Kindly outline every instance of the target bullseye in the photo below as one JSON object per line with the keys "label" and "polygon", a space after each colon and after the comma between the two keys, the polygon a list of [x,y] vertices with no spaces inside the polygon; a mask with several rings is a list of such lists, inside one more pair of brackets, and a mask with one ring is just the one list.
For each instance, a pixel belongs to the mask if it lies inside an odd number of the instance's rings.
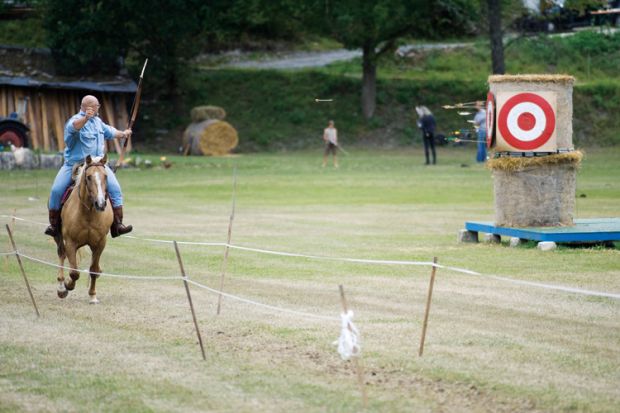
{"label": "target bullseye", "polygon": [[512,149],[527,151],[537,150],[549,143],[555,131],[556,121],[554,110],[550,102],[539,94],[531,93],[519,93],[507,98],[499,110],[497,123],[499,134]]}
{"label": "target bullseye", "polygon": [[530,113],[523,113],[518,117],[517,121],[518,127],[525,131],[531,130],[535,125],[536,121],[536,118]]}

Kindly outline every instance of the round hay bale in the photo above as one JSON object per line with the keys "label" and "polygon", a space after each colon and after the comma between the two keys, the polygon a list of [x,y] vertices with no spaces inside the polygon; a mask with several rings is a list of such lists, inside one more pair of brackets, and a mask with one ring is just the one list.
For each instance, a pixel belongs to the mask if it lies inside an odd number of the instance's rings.
{"label": "round hay bale", "polygon": [[205,120],[209,120],[213,119],[220,120],[224,120],[226,117],[226,113],[224,109],[220,107],[216,106],[198,106],[193,108],[192,107],[190,114],[192,122],[201,122]]}
{"label": "round hay bale", "polygon": [[234,127],[224,121],[216,121],[206,126],[202,132],[200,139],[200,148],[203,154],[218,156],[227,154],[237,146],[238,142],[238,134]]}
{"label": "round hay bale", "polygon": [[183,137],[183,151],[188,154],[195,155],[202,155],[203,153],[200,147],[200,140],[203,132],[206,127],[210,125],[220,121],[212,119],[214,120],[204,120],[200,122],[196,122],[192,123],[188,126],[184,132]]}

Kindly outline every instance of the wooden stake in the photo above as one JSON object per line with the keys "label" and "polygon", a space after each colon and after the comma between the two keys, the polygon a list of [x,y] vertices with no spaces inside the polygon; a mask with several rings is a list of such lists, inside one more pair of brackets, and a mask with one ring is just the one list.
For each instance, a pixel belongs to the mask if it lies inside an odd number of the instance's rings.
{"label": "wooden stake", "polygon": [[[368,402],[368,398],[365,384],[365,380],[363,367],[357,357],[352,357],[352,361],[357,374],[358,381],[360,389],[362,395],[363,407],[367,409]],[[349,313],[348,312],[348,305],[345,296],[343,286],[339,284],[340,295],[343,308],[345,314]],[[350,326],[348,326],[349,330],[352,331]]]}
{"label": "wooden stake", "polygon": [[[430,309],[433,289],[436,271],[437,266],[433,265],[431,275],[428,294],[427,298],[426,307],[421,338],[419,350],[419,356],[422,356],[424,347],[425,339],[427,328]],[[438,260],[436,256],[433,259],[433,264],[437,264]]]}
{"label": "wooden stake", "polygon": [[193,320],[198,338],[200,346],[203,359],[206,361],[206,357],[202,339],[201,335],[197,321],[193,304],[189,288],[180,254],[177,243],[176,241],[173,241],[176,253],[184,283],[192,315]]}
{"label": "wooden stake", "polygon": [[[16,208],[13,209],[13,214],[11,222],[11,228],[10,226],[11,231],[14,231],[15,226]],[[9,257],[5,256],[4,262],[4,266],[5,272],[8,272],[8,267]],[[12,246],[10,238],[7,242],[8,243],[8,247],[10,250]]]}
{"label": "wooden stake", "polygon": [[[227,244],[225,250],[220,281],[219,291],[221,292],[223,290],[224,279],[227,267],[228,258],[229,254],[229,245],[231,241],[232,227],[235,213],[236,201],[236,186],[237,182],[236,177],[236,166],[233,171],[233,183],[232,204],[232,208],[230,217],[229,222],[227,238]],[[218,296],[217,315],[220,314],[222,298],[222,294],[220,293]]]}
{"label": "wooden stake", "polygon": [[17,260],[22,274],[24,279],[33,305],[38,318],[40,314],[30,287],[21,259],[20,255],[18,254],[16,245],[13,238],[11,230],[8,224],[6,224],[6,228]]}

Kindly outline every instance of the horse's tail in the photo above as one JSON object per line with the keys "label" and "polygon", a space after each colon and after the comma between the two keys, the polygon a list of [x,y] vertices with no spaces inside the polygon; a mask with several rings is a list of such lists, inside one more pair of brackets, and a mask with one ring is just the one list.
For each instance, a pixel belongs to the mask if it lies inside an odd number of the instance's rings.
{"label": "horse's tail", "polygon": [[57,253],[59,258],[64,258],[65,256],[65,251],[64,240],[62,234],[62,222],[58,227],[58,232],[54,239],[57,245]]}

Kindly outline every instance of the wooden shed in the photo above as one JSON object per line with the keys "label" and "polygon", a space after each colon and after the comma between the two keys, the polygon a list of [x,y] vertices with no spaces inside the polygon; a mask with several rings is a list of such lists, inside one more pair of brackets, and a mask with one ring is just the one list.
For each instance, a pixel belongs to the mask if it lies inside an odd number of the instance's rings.
{"label": "wooden shed", "polygon": [[27,77],[18,77],[0,76],[0,115],[6,116],[13,112],[25,111],[22,115],[24,123],[30,128],[29,145],[32,149],[40,149],[44,151],[60,151],[64,149],[63,131],[65,122],[74,114],[79,111],[81,99],[84,95],[89,94],[95,95],[101,101],[100,115],[103,121],[119,128],[124,128],[128,123],[128,107],[131,103],[136,90],[136,83],[130,80],[94,81],[42,81]]}
{"label": "wooden shed", "polygon": [[[34,150],[53,151],[62,151],[64,147],[63,131],[65,122],[73,115],[79,111],[81,99],[85,94],[92,94],[99,99],[101,106],[99,116],[107,123],[123,130],[128,124],[128,112],[137,88],[135,81],[121,75],[104,77],[93,79],[60,77],[56,75],[49,49],[32,49],[13,46],[0,46],[0,117],[9,115],[14,112],[20,114],[23,122],[29,127],[28,146]],[[110,150],[115,149],[120,152],[116,139]]]}

